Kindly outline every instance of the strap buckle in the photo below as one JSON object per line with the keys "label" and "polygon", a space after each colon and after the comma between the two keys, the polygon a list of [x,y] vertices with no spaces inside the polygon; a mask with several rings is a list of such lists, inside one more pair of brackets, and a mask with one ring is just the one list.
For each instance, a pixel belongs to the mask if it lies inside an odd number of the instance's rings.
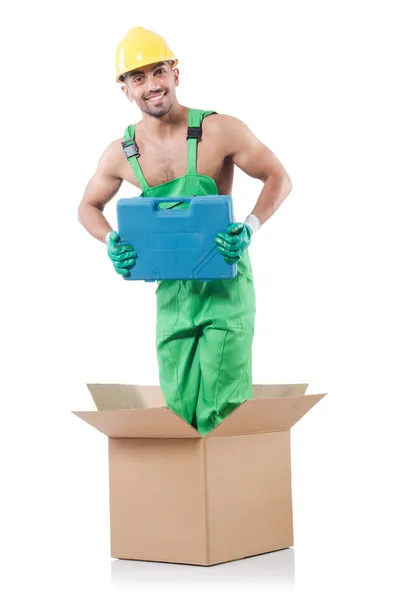
{"label": "strap buckle", "polygon": [[129,159],[135,156],[139,158],[140,154],[138,148],[136,144],[132,138],[130,138],[122,142],[122,144],[123,150],[127,158],[128,159]]}
{"label": "strap buckle", "polygon": [[202,136],[202,127],[201,125],[198,127],[188,127],[187,136],[186,140],[192,139],[196,139],[201,142]]}

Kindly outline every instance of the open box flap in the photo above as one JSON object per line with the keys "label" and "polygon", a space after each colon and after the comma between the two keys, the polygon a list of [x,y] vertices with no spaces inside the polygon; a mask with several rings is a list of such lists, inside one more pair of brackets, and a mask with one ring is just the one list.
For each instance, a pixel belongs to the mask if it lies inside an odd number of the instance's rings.
{"label": "open box flap", "polygon": [[109,437],[134,438],[146,438],[150,437],[159,438],[201,438],[202,436],[190,425],[182,419],[176,413],[165,407],[156,407],[158,408],[140,409],[133,410],[129,409],[89,411],[73,411],[73,413]]}
{"label": "open box flap", "polygon": [[305,394],[309,384],[305,383],[298,384],[253,384],[253,394],[252,399],[275,398],[287,397],[294,396],[301,396]]}
{"label": "open box flap", "polygon": [[218,437],[243,434],[284,431],[288,430],[322,398],[327,394],[315,394],[313,395],[307,395],[291,397],[267,398],[246,401],[238,407],[223,421],[213,430],[206,437]]}
{"label": "open box flap", "polygon": [[165,406],[165,400],[162,392],[160,386],[146,386],[118,384],[86,384],[98,410],[135,409],[141,409]]}

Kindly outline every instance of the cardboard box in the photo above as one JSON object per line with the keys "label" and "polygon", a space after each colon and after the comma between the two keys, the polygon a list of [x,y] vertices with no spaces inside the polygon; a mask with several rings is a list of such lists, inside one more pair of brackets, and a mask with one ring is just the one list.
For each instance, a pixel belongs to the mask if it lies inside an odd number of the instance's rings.
{"label": "cardboard box", "polygon": [[152,386],[89,384],[89,389],[98,410],[73,413],[109,437],[111,552],[113,558],[157,561],[203,565],[211,565],[290,547],[293,543],[290,437],[290,428],[326,394],[305,395],[308,384],[254,385],[253,398],[244,402],[209,434],[203,436],[167,407],[160,388]]}

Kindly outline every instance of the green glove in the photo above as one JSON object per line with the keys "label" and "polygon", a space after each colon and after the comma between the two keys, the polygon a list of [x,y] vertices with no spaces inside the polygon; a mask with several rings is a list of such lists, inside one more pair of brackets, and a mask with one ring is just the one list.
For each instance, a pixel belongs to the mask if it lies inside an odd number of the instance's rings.
{"label": "green glove", "polygon": [[117,232],[113,231],[107,236],[107,250],[109,258],[110,258],[117,273],[124,276],[128,276],[131,268],[133,268],[135,264],[136,252],[131,245],[119,245],[120,237]]}
{"label": "green glove", "polygon": [[229,264],[235,264],[239,261],[242,254],[248,247],[250,245],[252,236],[252,231],[250,227],[243,223],[233,223],[228,229],[228,233],[219,233],[215,239],[219,251],[224,257],[225,261]]}

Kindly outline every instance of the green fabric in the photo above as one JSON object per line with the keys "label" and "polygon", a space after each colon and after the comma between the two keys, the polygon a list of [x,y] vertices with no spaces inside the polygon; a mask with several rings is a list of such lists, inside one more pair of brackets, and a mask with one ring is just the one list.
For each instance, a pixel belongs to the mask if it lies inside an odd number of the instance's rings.
{"label": "green fabric", "polygon": [[[136,155],[132,157],[128,158],[128,160],[132,168],[140,186],[143,191],[149,190],[149,186],[145,178],[141,169]],[[124,139],[126,140],[130,139],[134,141],[135,137],[135,123],[126,128],[124,135]]]}
{"label": "green fabric", "polygon": [[219,233],[215,239],[215,241],[221,254],[224,256],[225,260],[228,264],[236,264],[240,259],[243,252],[247,249],[250,244],[252,235],[252,231],[249,226],[243,223],[233,223],[228,229],[228,233]]}
{"label": "green fabric", "polygon": [[238,264],[238,274],[233,280],[215,280],[210,282],[190,281],[162,281],[157,288],[157,350],[160,372],[160,383],[168,406],[204,435],[208,433],[236,408],[242,401],[252,397],[252,344],[254,332],[255,298],[250,262],[247,251]]}
{"label": "green fabric", "polygon": [[120,237],[116,231],[112,231],[109,237],[107,245],[107,253],[112,262],[115,269],[118,274],[126,276],[129,275],[130,269],[134,267],[137,254],[133,247],[129,245],[119,245]]}
{"label": "green fabric", "polygon": [[[237,276],[231,280],[214,280],[210,282],[189,281],[160,281],[156,290],[157,308],[156,345],[161,387],[168,407],[178,414],[203,435],[207,434],[245,400],[252,397],[252,344],[254,332],[255,306],[255,294],[251,266],[248,252],[244,250],[237,266]],[[142,188],[142,197],[169,197],[198,196],[218,194],[216,182],[206,175],[197,174],[196,168],[198,140],[188,140],[187,174],[161,185],[149,188],[146,181]],[[199,126],[203,118],[212,112],[189,109],[189,126]],[[137,159],[129,160],[139,182],[143,181],[144,177]],[[183,208],[186,203],[174,201],[159,204],[163,208]],[[135,132],[132,126],[126,129],[126,140]]]}
{"label": "green fabric", "polygon": [[[151,187],[148,184],[140,166],[138,158],[135,156],[128,159],[140,186],[142,190],[141,197],[170,197],[177,198],[183,196],[218,195],[218,189],[215,181],[210,177],[203,175],[198,175],[196,170],[197,156],[197,139],[190,139],[186,142],[188,146],[187,171],[186,175],[160,185]],[[204,117],[214,113],[214,111],[203,111],[196,109],[189,109],[188,118],[188,127],[199,127]],[[158,205],[158,209],[184,208],[188,207],[190,203],[176,202],[163,202]],[[124,140],[131,139],[135,141],[135,125],[131,125],[125,129]]]}

